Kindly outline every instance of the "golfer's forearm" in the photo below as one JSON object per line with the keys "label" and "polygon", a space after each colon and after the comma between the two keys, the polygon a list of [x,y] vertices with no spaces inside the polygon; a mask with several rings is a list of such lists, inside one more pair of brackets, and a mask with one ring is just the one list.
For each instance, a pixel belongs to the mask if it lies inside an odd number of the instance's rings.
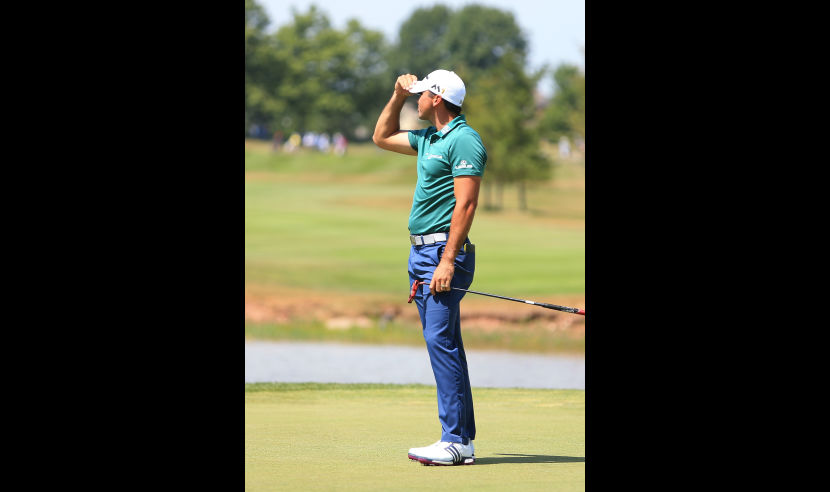
{"label": "golfer's forearm", "polygon": [[457,202],[452,215],[451,223],[446,246],[441,261],[452,263],[454,262],[458,252],[465,241],[467,237],[471,227],[477,205],[477,201],[470,200],[462,202]]}
{"label": "golfer's forearm", "polygon": [[384,108],[379,117],[374,132],[373,139],[377,144],[379,139],[388,138],[400,130],[400,114],[403,106],[406,100],[406,96],[395,93]]}

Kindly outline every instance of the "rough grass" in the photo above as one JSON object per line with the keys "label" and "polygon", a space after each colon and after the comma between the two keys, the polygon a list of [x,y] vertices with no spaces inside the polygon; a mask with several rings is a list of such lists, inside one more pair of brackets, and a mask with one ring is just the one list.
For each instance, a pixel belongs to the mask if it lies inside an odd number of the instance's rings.
{"label": "rough grass", "polygon": [[245,385],[245,490],[249,492],[288,490],[403,490],[582,491],[585,487],[585,392],[578,390],[542,390],[473,388],[477,428],[476,447],[477,465],[450,467],[427,467],[407,459],[408,448],[430,444],[440,437],[435,388],[423,385],[317,384],[283,384],[258,383]]}
{"label": "rough grass", "polygon": [[[372,319],[364,326],[346,324],[341,327],[332,328],[320,320],[300,320],[284,323],[245,323],[245,334],[247,338],[265,340],[288,340],[369,344],[402,345],[424,347],[424,341],[421,328],[416,321],[385,323]],[[568,331],[552,332],[540,325],[526,325],[520,330],[482,330],[473,322],[464,324],[463,336],[464,346],[469,349],[488,350],[505,350],[530,353],[567,353],[582,354],[585,350],[584,332],[572,333]]]}

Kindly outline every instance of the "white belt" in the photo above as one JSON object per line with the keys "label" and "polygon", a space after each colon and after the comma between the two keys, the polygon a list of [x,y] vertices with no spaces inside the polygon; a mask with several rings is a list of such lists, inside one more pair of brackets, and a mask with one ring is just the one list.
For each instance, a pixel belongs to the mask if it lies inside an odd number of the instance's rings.
{"label": "white belt", "polygon": [[412,245],[416,245],[418,246],[426,244],[433,244],[442,241],[446,241],[448,237],[446,233],[433,233],[435,234],[419,235],[410,235],[410,240]]}

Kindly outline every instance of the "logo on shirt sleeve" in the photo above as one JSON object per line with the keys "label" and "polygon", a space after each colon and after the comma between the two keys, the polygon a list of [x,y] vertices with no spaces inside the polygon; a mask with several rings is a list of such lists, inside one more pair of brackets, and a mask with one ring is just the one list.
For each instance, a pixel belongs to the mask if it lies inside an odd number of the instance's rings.
{"label": "logo on shirt sleeve", "polygon": [[459,164],[454,167],[456,169],[462,169],[473,168],[473,165],[468,163],[467,162],[466,160],[462,160]]}

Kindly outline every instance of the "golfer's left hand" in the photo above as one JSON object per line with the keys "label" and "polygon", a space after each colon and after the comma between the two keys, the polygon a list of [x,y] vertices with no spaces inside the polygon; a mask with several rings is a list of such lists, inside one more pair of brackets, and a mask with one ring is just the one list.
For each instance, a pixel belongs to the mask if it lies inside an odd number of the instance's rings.
{"label": "golfer's left hand", "polygon": [[431,292],[437,293],[440,292],[447,292],[451,291],[451,283],[454,273],[454,264],[442,261],[436,268],[433,274],[429,287]]}

